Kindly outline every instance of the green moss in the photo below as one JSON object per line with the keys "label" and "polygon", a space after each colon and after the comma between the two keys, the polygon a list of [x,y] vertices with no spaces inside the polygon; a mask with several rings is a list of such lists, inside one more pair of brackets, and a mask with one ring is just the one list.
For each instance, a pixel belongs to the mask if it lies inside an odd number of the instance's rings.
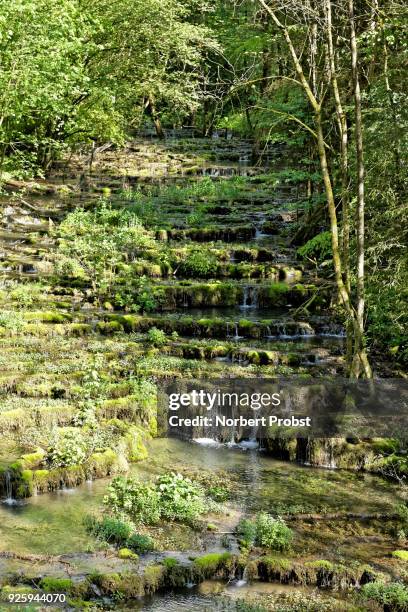
{"label": "green moss", "polygon": [[144,590],[146,595],[150,595],[157,591],[161,584],[166,568],[161,565],[150,565],[145,569],[144,576]]}
{"label": "green moss", "polygon": [[408,561],[408,550],[396,550],[392,552],[392,556],[403,561]]}
{"label": "green moss", "polygon": [[231,553],[226,552],[224,553],[211,553],[202,557],[196,558],[194,561],[194,567],[205,577],[209,577],[215,575],[219,571],[226,568],[229,564],[232,559]]}
{"label": "green moss", "polygon": [[120,548],[118,552],[118,557],[121,559],[125,559],[138,560],[139,556],[131,550],[127,548]]}
{"label": "green moss", "polygon": [[34,588],[27,585],[4,585],[1,589],[1,595],[3,600],[5,595],[6,596],[10,594],[34,594],[37,592]]}
{"label": "green moss", "polygon": [[284,558],[271,556],[261,557],[261,561],[270,571],[277,572],[285,572],[291,569],[293,563],[289,560]]}
{"label": "green moss", "polygon": [[115,333],[122,332],[123,331],[123,327],[119,321],[109,321],[107,322],[98,322],[97,326],[97,330],[102,334],[107,335]]}
{"label": "green moss", "polygon": [[336,566],[331,562],[327,560],[316,560],[314,561],[306,562],[304,566],[309,567],[319,570],[320,568],[321,570],[333,572],[335,570]]}
{"label": "green moss", "polygon": [[377,452],[382,454],[387,455],[398,452],[400,447],[400,443],[396,440],[378,438],[371,441],[372,446],[373,450]]}
{"label": "green moss", "polygon": [[74,585],[71,579],[65,578],[60,578],[46,577],[41,580],[39,584],[40,588],[46,592],[51,593],[70,593],[74,591]]}
{"label": "green moss", "polygon": [[36,321],[44,323],[58,323],[62,324],[66,322],[71,320],[71,315],[66,313],[56,312],[48,311],[50,312],[25,312],[24,317],[25,321],[34,322]]}
{"label": "green moss", "polygon": [[144,444],[140,433],[133,428],[125,437],[127,445],[127,456],[130,462],[135,462],[140,461],[146,459],[148,456],[148,452]]}
{"label": "green moss", "polygon": [[72,336],[79,337],[84,336],[91,333],[93,330],[91,325],[90,324],[80,323],[74,323],[68,326],[67,325],[66,331],[72,335]]}
{"label": "green moss", "polygon": [[27,469],[31,469],[37,467],[44,459],[46,455],[46,451],[40,448],[39,448],[33,453],[21,455],[21,460],[23,464]]}
{"label": "green moss", "polygon": [[35,470],[33,473],[33,483],[34,489],[41,493],[47,491],[49,487],[49,478],[50,472],[46,468],[42,470]]}
{"label": "green moss", "polygon": [[102,452],[96,452],[91,455],[87,463],[87,469],[89,469],[93,476],[98,478],[117,473],[120,471],[124,471],[127,467],[126,460],[121,460],[116,452],[109,448]]}
{"label": "green moss", "polygon": [[175,567],[179,564],[178,560],[172,557],[166,557],[163,561],[163,565],[168,569],[174,568]]}

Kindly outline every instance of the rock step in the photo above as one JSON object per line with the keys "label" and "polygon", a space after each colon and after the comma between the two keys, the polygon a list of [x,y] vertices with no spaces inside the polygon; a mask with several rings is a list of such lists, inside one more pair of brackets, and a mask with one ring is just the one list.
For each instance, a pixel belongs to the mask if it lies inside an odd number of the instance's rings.
{"label": "rock step", "polygon": [[340,325],[317,319],[312,323],[287,319],[275,319],[255,321],[243,318],[234,321],[220,318],[194,318],[188,315],[175,317],[171,316],[161,316],[153,317],[127,314],[121,315],[106,312],[105,319],[97,323],[96,328],[103,334],[109,334],[123,330],[127,332],[145,332],[154,327],[161,329],[169,334],[175,331],[181,336],[192,337],[228,339],[226,338],[245,338],[260,339],[267,338],[292,340],[318,336],[327,337],[343,337],[344,331]]}
{"label": "rock step", "polygon": [[228,358],[232,363],[236,362],[241,364],[245,363],[257,365],[286,365],[294,367],[308,365],[316,365],[329,362],[338,364],[342,360],[337,356],[333,356],[328,349],[318,348],[301,351],[295,350],[286,352],[269,349],[262,349],[248,346],[242,347],[237,345],[233,346],[222,344],[214,345],[199,344],[191,342],[173,342],[168,347],[164,347],[162,350],[174,356],[182,357],[186,359],[209,360]]}

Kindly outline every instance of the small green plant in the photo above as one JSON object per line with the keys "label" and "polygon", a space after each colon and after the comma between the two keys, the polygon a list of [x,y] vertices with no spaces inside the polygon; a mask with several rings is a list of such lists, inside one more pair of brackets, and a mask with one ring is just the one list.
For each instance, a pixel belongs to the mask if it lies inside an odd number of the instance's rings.
{"label": "small green plant", "polygon": [[0,327],[2,327],[13,332],[20,331],[24,326],[24,320],[22,316],[19,312],[13,311],[0,311]]}
{"label": "small green plant", "polygon": [[52,439],[48,450],[46,459],[48,464],[52,467],[66,467],[83,464],[87,456],[87,442],[81,430],[74,428],[67,428],[56,432]]}
{"label": "small green plant", "polygon": [[289,549],[293,538],[293,532],[286,524],[283,519],[279,517],[275,518],[264,512],[262,512],[257,515],[255,523],[256,531],[256,543],[260,546],[279,551],[285,551]]}
{"label": "small green plant", "polygon": [[153,326],[147,333],[147,338],[148,344],[154,347],[159,348],[163,347],[167,342],[167,340],[165,332]]}
{"label": "small green plant", "polygon": [[126,513],[133,522],[137,524],[154,524],[158,522],[161,514],[160,510],[158,493],[155,488],[151,483],[142,483],[130,478],[120,476],[113,479],[108,489],[108,493],[103,501],[114,514],[121,516]]}
{"label": "small green plant", "polygon": [[154,542],[149,536],[142,534],[134,533],[127,539],[126,546],[133,551],[139,554],[144,554],[153,550],[154,550]]}
{"label": "small green plant", "polygon": [[92,516],[90,517],[86,517],[85,522],[85,526],[88,532],[92,534],[99,539],[112,544],[123,545],[126,543],[129,549],[128,542],[131,535],[131,525],[121,520],[107,516],[99,520]]}
{"label": "small green plant", "polygon": [[224,487],[218,486],[212,486],[214,487],[210,487],[207,491],[208,496],[210,497],[217,502],[221,503],[227,501],[229,497],[229,493],[228,492]]}
{"label": "small green plant", "polygon": [[163,564],[167,569],[171,569],[175,567],[179,564],[178,560],[172,557],[167,557],[163,560]]}
{"label": "small green plant", "polygon": [[124,512],[135,524],[155,524],[163,517],[168,519],[191,522],[206,510],[204,493],[200,486],[179,474],[171,473],[159,476],[155,482],[147,483],[141,483],[130,478],[118,477],[114,479],[108,488],[108,494],[105,498],[104,502],[115,515],[122,516]]}
{"label": "small green plant", "polygon": [[319,234],[314,237],[301,247],[298,250],[298,254],[302,257],[318,263],[331,259],[332,255],[331,233],[327,231]]}
{"label": "small green plant", "polygon": [[254,544],[256,537],[256,526],[254,522],[246,518],[240,520],[237,526],[236,531],[239,538],[240,542],[244,547],[248,548]]}
{"label": "small green plant", "polygon": [[27,308],[31,307],[34,303],[38,301],[45,292],[45,287],[38,283],[33,283],[29,284],[24,284],[18,285],[10,292],[10,296],[13,301],[17,303],[18,307]]}
{"label": "small green plant", "polygon": [[181,474],[171,473],[159,477],[156,484],[162,516],[174,520],[193,520],[203,513],[205,508],[203,491],[200,486],[194,483],[188,478],[183,477]]}
{"label": "small green plant", "polygon": [[180,266],[180,272],[184,275],[190,277],[198,277],[207,278],[214,275],[217,269],[217,260],[213,255],[200,249],[201,250],[195,250],[190,252]]}

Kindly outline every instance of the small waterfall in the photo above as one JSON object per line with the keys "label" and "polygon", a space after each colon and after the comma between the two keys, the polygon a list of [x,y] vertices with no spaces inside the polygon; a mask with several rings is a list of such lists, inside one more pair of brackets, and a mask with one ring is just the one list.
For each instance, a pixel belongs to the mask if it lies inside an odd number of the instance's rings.
{"label": "small waterfall", "polygon": [[248,574],[247,567],[245,567],[242,574],[242,578],[235,581],[234,586],[239,587],[237,588],[245,586],[248,582]]}
{"label": "small waterfall", "polygon": [[264,233],[263,231],[263,227],[265,223],[265,215],[261,215],[259,219],[260,220],[256,222],[255,227],[255,235],[254,240],[259,240],[268,237],[268,234]]}
{"label": "small waterfall", "polygon": [[240,308],[247,308],[248,306],[249,287],[248,286],[244,286],[243,295],[243,302],[240,306]]}
{"label": "small waterfall", "polygon": [[234,325],[233,334],[231,328],[232,324],[230,322],[226,322],[226,337],[237,341],[243,338],[243,336],[239,336],[238,331],[238,323],[236,322],[232,325]]}
{"label": "small waterfall", "polygon": [[185,291],[184,290],[182,295],[183,299],[183,306],[184,308],[188,308],[189,306],[187,292]]}
{"label": "small waterfall", "polygon": [[234,326],[234,334],[233,338],[236,342],[237,341],[243,338],[242,336],[239,336],[238,331],[238,323],[235,323]]}
{"label": "small waterfall", "polygon": [[243,302],[240,306],[241,309],[256,308],[258,305],[258,287],[254,286],[245,285],[243,289]]}
{"label": "small waterfall", "polygon": [[3,502],[1,503],[12,506],[12,505],[16,505],[20,502],[13,497],[12,476],[10,470],[6,470],[4,474],[5,499],[1,501]]}

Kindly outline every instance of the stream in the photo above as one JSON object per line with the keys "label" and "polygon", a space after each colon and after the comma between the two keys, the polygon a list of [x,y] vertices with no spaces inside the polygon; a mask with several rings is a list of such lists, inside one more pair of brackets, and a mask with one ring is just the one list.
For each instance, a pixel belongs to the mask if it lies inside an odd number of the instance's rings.
{"label": "stream", "polygon": [[[47,427],[52,424],[51,413],[54,408],[61,428],[72,425],[69,414],[77,409],[78,369],[92,366],[98,352],[122,367],[110,370],[110,361],[105,361],[112,389],[119,389],[125,375],[136,370],[157,381],[182,374],[217,378],[272,377],[279,373],[296,376],[339,375],[344,371],[345,332],[323,306],[304,311],[300,308],[317,273],[299,261],[289,239],[298,189],[282,184],[276,189],[260,176],[269,170],[229,160],[228,155],[246,153],[249,143],[218,142],[221,158],[209,164],[196,155],[210,151],[213,141],[190,142],[185,158],[179,163],[177,141],[157,145],[144,141],[132,150],[105,152],[95,175],[89,178],[89,193],[80,185],[85,160],[77,158],[70,169],[58,166],[51,178],[56,185],[66,187],[69,193],[27,196],[32,207],[17,199],[10,208],[4,197],[0,266],[3,276],[2,297],[6,309],[13,308],[6,293],[19,282],[47,280],[52,273],[51,254],[56,247],[50,227],[77,206],[92,207],[106,188],[115,206],[138,206],[140,192],[133,194],[130,205],[125,192],[135,185],[168,187],[176,183],[191,188],[198,179],[214,180],[217,196],[189,195],[182,207],[171,190],[155,200],[151,218],[146,216],[147,228],[162,235],[156,245],[176,262],[171,272],[152,271],[151,288],[161,290],[167,299],[151,313],[131,313],[139,327],[121,325],[127,313],[117,307],[96,307],[83,287],[75,294],[67,283],[49,289],[49,293],[34,299],[33,303],[17,305],[24,318],[22,328],[4,337],[3,373],[1,414],[5,433],[14,427],[16,411],[24,411],[20,429],[44,413]],[[234,530],[239,519],[263,511],[276,515],[289,516],[295,534],[293,554],[300,560],[326,559],[347,566],[370,563],[377,571],[389,571],[390,552],[397,548],[395,533],[379,520],[321,521],[317,524],[292,517],[298,514],[320,514],[393,515],[397,502],[402,501],[400,488],[381,477],[358,471],[319,468],[281,461],[247,445],[228,446],[206,439],[189,442],[173,438],[158,438],[148,442],[148,459],[130,465],[129,476],[146,480],[165,472],[221,474],[230,486],[230,497],[221,516],[206,517],[221,533],[192,534],[188,527],[172,523],[157,526],[161,548],[140,558],[141,567],[162,560],[165,553],[184,560],[212,552],[239,551]],[[85,531],[84,516],[100,513],[110,478],[87,481],[75,488],[66,488],[14,501],[8,466],[21,455],[18,436],[10,436],[0,443],[0,467],[6,475],[0,507],[0,578],[18,573],[39,576],[66,576],[65,564],[71,564],[77,577],[97,572],[135,571],[134,562],[124,561]],[[233,579],[229,583],[212,579],[179,591],[160,593],[113,609],[173,612],[234,609],[235,600],[295,592],[309,596],[313,588]],[[203,250],[215,261],[213,272],[178,272],[184,256]],[[145,351],[146,333],[157,326],[167,332],[166,348]],[[223,186],[228,177],[254,177],[258,180],[232,184],[230,193]],[[202,203],[219,206],[216,214],[201,211]],[[276,352],[276,360],[265,355],[257,360],[257,351]],[[110,321],[117,324],[113,335],[103,332]],[[189,211],[197,210],[197,221],[190,221]]]}
{"label": "stream", "polygon": [[[148,459],[131,467],[130,475],[144,480],[165,471],[190,470],[225,470],[234,481],[231,506],[242,514],[252,514],[262,510],[284,514],[294,512],[333,512],[380,513],[392,512],[399,495],[397,487],[380,477],[363,473],[307,467],[292,463],[274,460],[257,451],[187,442],[172,438],[160,438],[150,442]],[[85,515],[100,509],[110,479],[100,479],[93,482],[89,481],[74,489],[66,489],[35,496],[16,505],[0,504],[0,550],[41,555],[49,554],[56,555],[73,552],[86,553],[94,541],[86,532],[82,522]],[[341,545],[340,556],[355,558],[354,542],[343,541]],[[368,562],[373,548],[368,543],[361,547],[361,559]],[[306,541],[309,537],[305,532],[302,536]],[[320,550],[327,552],[323,542]]]}

